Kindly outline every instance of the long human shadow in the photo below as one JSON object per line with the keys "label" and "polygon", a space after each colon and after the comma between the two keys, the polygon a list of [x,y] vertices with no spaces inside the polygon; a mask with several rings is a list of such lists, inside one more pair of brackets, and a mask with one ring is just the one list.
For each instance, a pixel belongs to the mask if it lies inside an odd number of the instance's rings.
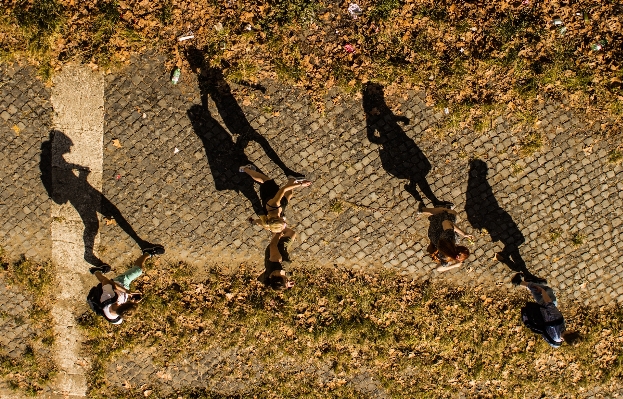
{"label": "long human shadow", "polygon": [[421,193],[430,200],[433,205],[440,205],[444,203],[435,196],[426,178],[432,167],[426,156],[416,144],[405,132],[398,122],[409,123],[409,119],[403,116],[398,116],[393,113],[386,103],[384,95],[384,87],[377,83],[367,82],[363,88],[363,107],[366,117],[367,138],[371,142],[381,146],[379,152],[383,168],[392,176],[410,181],[404,187],[418,202],[423,200]]}
{"label": "long human shadow", "polygon": [[486,162],[477,159],[471,161],[470,165],[465,209],[469,223],[476,229],[486,229],[493,242],[500,241],[504,247],[500,253],[503,257],[503,261],[511,270],[524,273],[527,279],[540,282],[542,280],[530,272],[520,254],[519,247],[525,243],[525,238],[517,225],[512,218],[497,202],[492,187],[487,180],[488,168]]}
{"label": "long human shadow", "polygon": [[[116,206],[109,201],[103,194],[92,186],[87,180],[90,170],[85,166],[69,163],[64,159],[64,155],[70,153],[73,142],[68,136],[57,130],[52,130],[49,139],[41,144],[40,169],[42,183],[50,198],[56,203],[60,205],[68,202],[76,209],[84,224],[83,238],[84,242],[84,260],[93,265],[98,266],[104,263],[94,254],[94,246],[95,238],[99,230],[98,212],[108,219],[114,219],[117,225],[123,229],[142,249],[153,245],[146,241],[141,239]],[[53,162],[53,147],[55,163]]]}
{"label": "long human shadow", "polygon": [[[192,69],[197,71],[198,82],[200,91],[201,105],[193,105],[187,112],[195,133],[201,139],[215,184],[216,190],[234,190],[243,194],[251,203],[256,213],[261,214],[265,213],[254,187],[254,182],[248,175],[237,172],[240,166],[251,163],[244,151],[249,142],[253,141],[258,142],[271,160],[287,175],[300,176],[300,174],[290,169],[284,164],[265,138],[253,129],[236,100],[220,69],[208,66],[205,61],[203,52],[195,48],[190,48],[186,53],[186,57]],[[217,106],[218,112],[229,132],[213,117],[208,108],[208,101],[210,97]],[[238,137],[236,142],[232,134],[236,134]]]}

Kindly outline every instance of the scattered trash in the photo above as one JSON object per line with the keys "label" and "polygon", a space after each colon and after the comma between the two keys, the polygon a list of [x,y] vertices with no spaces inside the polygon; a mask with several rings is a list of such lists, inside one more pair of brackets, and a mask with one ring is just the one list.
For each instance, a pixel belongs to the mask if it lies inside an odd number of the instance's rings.
{"label": "scattered trash", "polygon": [[560,34],[560,35],[564,35],[566,33],[567,29],[562,20],[558,17],[554,17],[554,18],[551,22],[555,28],[557,28]]}
{"label": "scattered trash", "polygon": [[190,31],[185,35],[180,36],[177,38],[178,42],[181,42],[186,40],[193,39],[194,37],[194,35],[192,31]]}
{"label": "scattered trash", "polygon": [[346,44],[344,47],[345,51],[347,51],[349,53],[353,53],[355,50],[354,46],[353,46],[350,44]]}
{"label": "scattered trash", "polygon": [[252,31],[253,28],[251,24],[247,24],[244,29],[247,31]]}
{"label": "scattered trash", "polygon": [[180,152],[180,150],[176,147],[174,150],[174,154],[176,154]]}
{"label": "scattered trash", "polygon": [[607,45],[607,41],[602,39],[603,40],[600,40],[596,43],[591,44],[591,50],[595,51],[599,51],[603,49],[603,47]]}
{"label": "scattered trash", "polygon": [[464,48],[460,48],[459,52],[460,51],[462,53],[464,53],[465,49],[464,51]]}
{"label": "scattered trash", "polygon": [[434,75],[431,74],[429,77],[429,80],[432,81],[434,80]]}
{"label": "scattered trash", "polygon": [[350,3],[348,7],[348,11],[352,19],[357,19],[363,12],[359,5],[355,3]]}
{"label": "scattered trash", "polygon": [[179,81],[181,74],[181,68],[177,66],[173,69],[171,81],[173,84],[177,84]]}
{"label": "scattered trash", "polygon": [[224,29],[222,23],[218,22],[220,23],[218,23],[214,25],[214,29],[218,32],[220,32]]}
{"label": "scattered trash", "polygon": [[121,146],[120,141],[119,139],[113,139],[112,142],[113,146],[117,148],[122,148],[122,144]]}
{"label": "scattered trash", "polygon": [[115,176],[116,180],[120,180],[122,176],[119,174],[118,174]]}
{"label": "scattered trash", "polygon": [[446,107],[444,108],[444,112],[447,116],[449,113],[450,112],[448,107]]}
{"label": "scattered trash", "polygon": [[226,48],[226,43],[225,41],[221,41],[219,44],[219,46],[221,50],[225,50]]}
{"label": "scattered trash", "polygon": [[522,3],[522,5],[529,5],[530,1],[528,0],[523,0]]}
{"label": "scattered trash", "polygon": [[143,113],[142,116],[143,119],[146,119],[147,117],[146,113]]}
{"label": "scattered trash", "polygon": [[477,31],[477,27],[473,27],[470,29],[472,32],[476,32]]}

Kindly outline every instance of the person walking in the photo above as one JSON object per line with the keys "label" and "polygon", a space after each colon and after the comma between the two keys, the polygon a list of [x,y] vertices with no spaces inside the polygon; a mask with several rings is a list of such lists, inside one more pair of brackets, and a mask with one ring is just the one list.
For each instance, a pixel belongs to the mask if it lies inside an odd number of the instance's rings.
{"label": "person walking", "polygon": [[546,342],[551,346],[556,348],[561,346],[564,341],[572,344],[579,339],[579,334],[575,332],[571,332],[567,331],[565,321],[563,316],[557,307],[557,301],[553,290],[548,286],[538,283],[525,281],[521,272],[514,275],[511,281],[514,286],[522,286],[529,290],[536,303],[532,302],[527,303],[521,310],[522,320],[524,324],[534,332],[541,335]]}
{"label": "person walking", "polygon": [[460,237],[473,240],[473,236],[467,234],[456,224],[458,217],[457,212],[452,209],[445,207],[426,208],[421,201],[418,206],[418,214],[428,216],[430,224],[428,232],[430,243],[427,250],[433,259],[441,265],[435,270],[442,272],[456,268],[461,266],[463,262],[467,259],[470,253],[468,248],[463,246],[458,245]]}
{"label": "person walking", "polygon": [[142,299],[142,294],[138,292],[130,292],[130,284],[142,274],[144,264],[147,259],[153,256],[164,254],[166,250],[160,245],[156,245],[152,247],[143,249],[143,254],[134,262],[134,266],[122,274],[112,279],[107,278],[104,274],[109,272],[112,268],[107,264],[89,269],[90,273],[94,275],[100,283],[90,291],[87,300],[91,308],[98,314],[102,316],[108,321],[113,324],[122,324],[124,315],[128,315],[137,305]]}
{"label": "person walking", "polygon": [[285,228],[282,232],[274,233],[266,252],[265,269],[265,284],[276,290],[282,290],[294,287],[294,281],[290,279],[283,267],[283,262],[290,262],[289,254],[288,250],[292,243],[296,237],[296,233],[291,228]]}
{"label": "person walking", "polygon": [[289,176],[286,184],[280,188],[275,181],[264,174],[258,171],[254,165],[250,164],[239,168],[239,172],[248,174],[252,179],[260,184],[260,197],[263,209],[266,213],[257,219],[249,218],[250,222],[274,233],[283,232],[287,227],[285,214],[285,210],[294,193],[294,189],[311,186],[312,182],[302,177],[295,177]]}

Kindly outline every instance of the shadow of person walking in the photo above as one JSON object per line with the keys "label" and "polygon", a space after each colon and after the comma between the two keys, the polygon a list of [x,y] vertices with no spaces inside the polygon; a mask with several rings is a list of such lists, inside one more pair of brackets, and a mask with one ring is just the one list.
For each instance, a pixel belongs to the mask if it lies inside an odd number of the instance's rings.
{"label": "shadow of person walking", "polygon": [[64,155],[70,153],[73,142],[68,136],[57,130],[52,130],[49,139],[41,144],[40,169],[42,183],[50,198],[57,204],[62,205],[68,202],[75,208],[84,224],[83,238],[84,242],[84,259],[89,263],[95,266],[100,266],[104,264],[94,253],[94,246],[95,238],[99,230],[98,212],[108,219],[114,219],[117,225],[137,243],[141,249],[154,246],[148,242],[140,238],[116,206],[111,203],[103,194],[92,186],[87,180],[90,171],[87,167],[69,163],[64,159]]}
{"label": "shadow of person walking", "polygon": [[[203,52],[195,48],[190,48],[186,53],[186,57],[192,69],[197,72],[202,105],[193,105],[187,112],[195,133],[202,141],[210,168],[215,184],[216,190],[234,190],[243,194],[251,203],[256,214],[260,215],[265,213],[255,189],[252,180],[238,172],[238,168],[251,163],[244,151],[250,141],[258,142],[269,157],[286,175],[297,176],[301,175],[286,167],[266,139],[256,132],[249,123],[232,93],[220,69],[207,66],[204,57]],[[213,117],[208,108],[208,98],[213,100],[223,121],[229,132]],[[236,143],[232,134],[239,135]]]}
{"label": "shadow of person walking", "polygon": [[431,201],[434,207],[451,204],[440,200],[435,196],[426,179],[427,174],[432,170],[430,162],[414,141],[408,136],[397,122],[409,123],[409,119],[403,116],[396,116],[386,104],[384,96],[384,87],[377,83],[368,82],[363,86],[363,106],[366,117],[367,138],[371,142],[381,146],[379,153],[383,168],[391,175],[400,179],[409,179],[409,183],[405,185],[405,190],[411,194],[417,201],[424,201],[418,190]]}
{"label": "shadow of person walking", "polygon": [[471,160],[468,181],[465,209],[469,223],[476,229],[486,229],[493,242],[500,241],[504,247],[502,251],[496,254],[496,258],[505,264],[512,270],[523,273],[527,281],[542,282],[546,281],[535,276],[528,270],[525,262],[520,255],[519,248],[525,241],[524,236],[512,218],[498,203],[494,195],[492,187],[487,180],[488,166],[483,160]]}

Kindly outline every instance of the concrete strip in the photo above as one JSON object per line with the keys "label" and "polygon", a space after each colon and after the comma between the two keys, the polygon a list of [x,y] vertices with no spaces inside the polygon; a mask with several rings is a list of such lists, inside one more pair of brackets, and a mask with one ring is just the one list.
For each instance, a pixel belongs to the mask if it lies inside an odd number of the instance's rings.
{"label": "concrete strip", "polygon": [[[89,264],[84,260],[85,246],[83,235],[86,227],[97,231],[97,219],[83,220],[77,209],[99,209],[100,198],[84,189],[89,186],[101,193],[102,185],[104,102],[104,82],[102,76],[82,66],[67,66],[55,77],[51,100],[54,110],[53,122],[55,133],[52,143],[53,188],[55,200],[52,206],[52,259],[56,267],[59,286],[59,298],[53,312],[56,333],[55,356],[60,373],[55,383],[55,392],[65,395],[85,397],[87,392],[87,380],[85,375],[89,368],[89,361],[81,356],[82,336],[76,325],[76,316],[85,310],[85,299],[89,287],[93,285],[93,278],[88,274]],[[95,245],[99,241],[96,234]]]}

